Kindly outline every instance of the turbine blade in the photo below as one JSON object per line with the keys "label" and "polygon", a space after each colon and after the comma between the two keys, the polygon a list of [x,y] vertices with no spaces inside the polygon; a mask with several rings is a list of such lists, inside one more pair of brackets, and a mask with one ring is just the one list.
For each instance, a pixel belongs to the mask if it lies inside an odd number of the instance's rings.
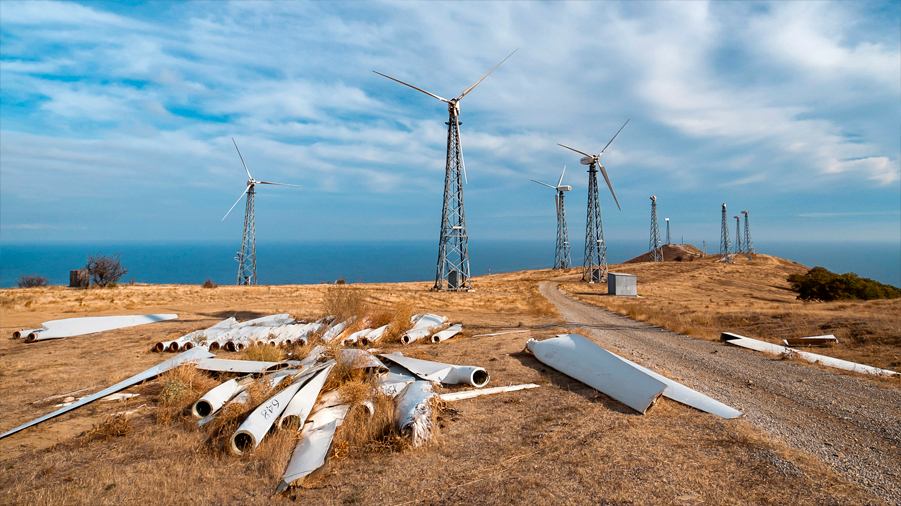
{"label": "turbine blade", "polygon": [[224,220],[237,204],[244,196],[247,192],[250,187],[249,185],[242,193],[237,200],[229,210],[226,214],[221,221],[225,221]]}
{"label": "turbine blade", "polygon": [[593,156],[565,145],[559,143],[557,144],[565,148],[573,151],[588,157],[593,157]]}
{"label": "turbine blade", "polygon": [[461,99],[473,89],[480,83],[497,68],[503,63],[518,50],[518,48],[515,50],[492,69],[480,79],[464,91],[457,99],[458,101]]}
{"label": "turbine blade", "polygon": [[626,123],[625,123],[608,143],[605,147],[599,154],[598,156],[602,155],[613,141],[618,135],[630,120],[631,119],[627,119]]}
{"label": "turbine blade", "polygon": [[536,180],[532,179],[533,182],[543,185],[556,190],[556,187],[541,182]]}
{"label": "turbine blade", "polygon": [[558,217],[559,218],[560,211],[559,196],[559,192],[557,193],[555,193],[555,199],[556,209]]}
{"label": "turbine blade", "polygon": [[465,160],[462,151],[463,151],[462,144],[462,140],[458,129],[457,144],[457,149],[461,164],[461,168],[463,173],[464,179],[464,184],[468,184],[465,167]]}
{"label": "turbine blade", "polygon": [[290,184],[278,183],[262,181],[258,181],[255,183],[260,184],[279,185],[297,187],[301,187],[301,185]]}
{"label": "turbine blade", "polygon": [[618,200],[614,192],[607,173],[603,165],[598,164],[598,165],[610,190],[617,205],[619,210],[621,211],[621,208],[618,202]]}
{"label": "turbine blade", "polygon": [[253,179],[248,170],[239,149],[238,148],[234,139],[233,137],[232,139],[244,167],[249,179],[251,180]]}
{"label": "turbine blade", "polygon": [[382,76],[417,90],[433,97],[444,102],[450,103],[450,101],[441,97],[426,91],[422,89],[412,85],[389,76],[376,71],[372,71],[375,73]]}
{"label": "turbine blade", "polygon": [[557,185],[558,187],[561,186],[563,177],[564,175],[566,166],[564,166],[563,170],[560,177]]}

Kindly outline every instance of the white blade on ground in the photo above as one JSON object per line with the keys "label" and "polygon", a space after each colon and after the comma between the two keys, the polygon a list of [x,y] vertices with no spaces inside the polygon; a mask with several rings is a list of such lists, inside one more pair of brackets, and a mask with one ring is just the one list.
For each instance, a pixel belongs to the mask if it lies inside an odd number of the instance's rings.
{"label": "white blade on ground", "polygon": [[580,381],[617,400],[643,414],[651,407],[667,388],[666,384],[654,378],[624,362],[617,356],[605,350],[592,341],[578,334],[562,334],[544,341],[528,340],[527,349],[532,352],[539,361],[571,377]]}
{"label": "white blade on ground", "polygon": [[396,398],[395,418],[398,430],[402,435],[411,437],[411,445],[415,448],[430,440],[432,436],[432,427],[430,399],[436,395],[430,382],[418,380],[408,384]]}
{"label": "white blade on ground", "polygon": [[169,359],[155,366],[96,393],[70,405],[43,416],[37,419],[8,431],[0,435],[0,440],[20,431],[56,417],[137,384],[141,382],[155,377],[169,370],[191,361],[214,356],[205,350],[199,348],[195,348]]}
{"label": "white blade on ground", "polygon": [[253,360],[233,360],[213,358],[206,358],[198,361],[195,367],[202,370],[221,372],[261,374],[266,372],[270,372],[282,366],[286,366],[286,362],[251,361]]}
{"label": "white blade on ground", "polygon": [[44,330],[35,334],[34,339],[29,334],[28,341],[58,338],[70,337],[123,328],[170,320],[178,318],[178,314],[151,314],[147,315],[132,315],[72,318],[48,321],[42,323]]}
{"label": "white blade on ground", "polygon": [[334,366],[334,362],[319,372],[297,392],[285,408],[278,423],[280,429],[289,419],[294,418],[298,423],[298,427],[303,427],[327,379],[330,372]]}
{"label": "white blade on ground", "polygon": [[510,392],[527,389],[537,388],[540,386],[536,384],[523,384],[519,385],[515,385],[489,388],[477,390],[470,390],[440,394],[438,397],[443,400],[449,402],[468,399],[493,394]]}
{"label": "white blade on ground", "polygon": [[280,493],[288,488],[295,482],[314,473],[327,465],[327,457],[337,428],[340,424],[336,419],[322,426],[315,426],[308,424],[304,429],[302,436],[293,453],[281,481],[277,487],[275,493]]}
{"label": "white blade on ground", "polygon": [[473,366],[462,366],[442,363],[406,357],[399,352],[395,352],[391,354],[381,354],[380,356],[405,368],[421,379],[448,384],[469,384],[476,387],[483,387],[489,382],[490,376],[484,368]]}

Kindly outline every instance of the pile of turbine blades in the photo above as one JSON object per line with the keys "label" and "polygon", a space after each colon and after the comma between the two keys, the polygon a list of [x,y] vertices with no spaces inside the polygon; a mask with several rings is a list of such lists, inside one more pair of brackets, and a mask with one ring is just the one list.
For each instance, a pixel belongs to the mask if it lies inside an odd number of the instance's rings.
{"label": "pile of turbine blades", "polygon": [[[198,347],[214,352],[219,351],[237,352],[254,345],[292,346],[308,344],[312,336],[317,336],[326,343],[336,342],[344,346],[369,346],[379,342],[389,330],[390,323],[373,329],[370,320],[365,318],[358,322],[354,319],[340,320],[331,315],[313,322],[296,321],[288,314],[277,314],[240,322],[232,317],[219,322],[208,328],[196,330],[174,340],[156,342],[151,350],[155,352],[182,352]],[[462,334],[463,328],[461,324],[447,323],[447,317],[433,314],[412,316],[413,327],[400,338],[405,345],[423,339],[427,342],[438,343]]]}

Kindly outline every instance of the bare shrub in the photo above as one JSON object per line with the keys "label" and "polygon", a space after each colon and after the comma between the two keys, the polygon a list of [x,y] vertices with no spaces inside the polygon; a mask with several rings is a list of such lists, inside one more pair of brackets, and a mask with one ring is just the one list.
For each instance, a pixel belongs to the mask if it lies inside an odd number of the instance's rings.
{"label": "bare shrub", "polygon": [[338,284],[329,286],[323,296],[325,316],[333,315],[337,317],[339,321],[343,321],[353,316],[359,316],[364,315],[367,311],[367,307],[363,293],[360,289]]}
{"label": "bare shrub", "polygon": [[16,282],[17,286],[21,288],[44,287],[49,285],[49,280],[46,278],[38,274],[29,274],[25,275],[20,275]]}
{"label": "bare shrub", "polygon": [[102,255],[99,253],[95,255],[89,255],[85,269],[86,268],[94,284],[101,287],[113,287],[117,285],[119,280],[129,271],[122,266],[120,258],[121,254],[117,253],[113,255]]}
{"label": "bare shrub", "polygon": [[208,277],[204,283],[203,283],[202,287],[205,288],[215,288],[219,285],[217,285],[209,278]]}

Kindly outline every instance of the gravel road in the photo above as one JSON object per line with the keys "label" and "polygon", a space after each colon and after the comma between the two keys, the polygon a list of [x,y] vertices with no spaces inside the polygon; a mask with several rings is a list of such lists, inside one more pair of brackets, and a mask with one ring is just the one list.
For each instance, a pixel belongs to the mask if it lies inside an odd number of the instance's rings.
{"label": "gravel road", "polygon": [[744,412],[748,420],[791,446],[814,455],[851,480],[863,486],[892,505],[901,505],[901,391],[855,375],[834,372],[737,347],[693,338],[644,324],[571,299],[558,290],[556,281],[544,281],[539,286],[540,293],[555,305],[572,331],[587,334],[606,348],[693,388]]}

